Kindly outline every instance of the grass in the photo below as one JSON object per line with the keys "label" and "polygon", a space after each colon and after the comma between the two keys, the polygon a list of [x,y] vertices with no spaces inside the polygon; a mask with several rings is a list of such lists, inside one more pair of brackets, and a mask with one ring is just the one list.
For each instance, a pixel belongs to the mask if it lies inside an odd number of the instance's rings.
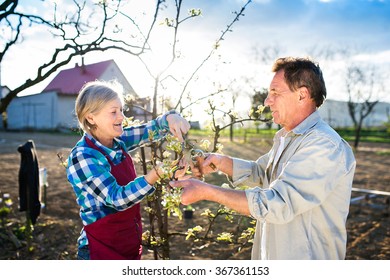
{"label": "grass", "polygon": [[[271,138],[271,140],[277,131],[276,129],[261,129],[257,131],[254,129],[235,129],[233,135],[234,139],[243,139],[248,138],[246,139],[259,138]],[[214,136],[214,132],[210,130],[190,130],[190,135],[199,138],[211,138]],[[220,136],[224,138],[228,138],[230,134],[229,129],[224,129],[226,130],[221,131]]]}
{"label": "grass", "polygon": [[[390,143],[390,138],[388,137],[387,139],[382,137],[372,136],[361,136],[360,141],[360,142],[377,143]],[[342,136],[345,140],[351,142],[355,140],[355,137],[353,136]]]}
{"label": "grass", "polygon": [[390,151],[380,151],[376,152],[377,155],[384,156],[390,156]]}
{"label": "grass", "polygon": [[[275,134],[278,130],[276,129],[261,129],[257,130],[254,128],[240,128],[234,130],[234,139],[242,139],[245,143],[251,139],[272,139]],[[390,143],[390,132],[385,128],[378,128],[376,129],[362,129],[360,142],[377,143]],[[190,132],[190,137],[205,139],[212,139],[214,135],[214,131],[203,129],[204,130],[195,129],[191,129]],[[355,130],[352,128],[344,128],[342,129],[336,129],[340,136],[346,140],[346,141],[353,142],[355,138]],[[81,131],[72,130],[65,132],[61,131],[61,132],[52,130],[48,131],[44,130],[34,130],[34,132],[39,132],[55,134],[82,135]],[[229,137],[230,133],[229,129],[226,129],[220,132],[221,137]]]}
{"label": "grass", "polygon": [[[277,131],[276,129],[261,129],[257,131],[254,129],[246,129],[243,128],[239,129],[234,129],[234,139],[243,139],[247,141],[250,139],[257,139],[259,138],[270,139],[274,136]],[[362,129],[361,135],[360,142],[377,143],[390,143],[390,133],[384,129]],[[335,129],[344,140],[353,142],[355,139],[355,131],[352,129]],[[191,130],[190,135],[205,138],[209,138],[213,136],[213,132],[209,130]],[[229,137],[229,131],[230,130],[226,129],[221,132],[221,137]]]}
{"label": "grass", "polygon": [[[360,142],[377,143],[390,143],[390,136],[389,132],[385,129],[364,129],[361,131],[361,135]],[[335,130],[340,134],[341,137],[348,141],[354,141],[355,139],[355,131],[351,128],[347,129],[339,129]]]}

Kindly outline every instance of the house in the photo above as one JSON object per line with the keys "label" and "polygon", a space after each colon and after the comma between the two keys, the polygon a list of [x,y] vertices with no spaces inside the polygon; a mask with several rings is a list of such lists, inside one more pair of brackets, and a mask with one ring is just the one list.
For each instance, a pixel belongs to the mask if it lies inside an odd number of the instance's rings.
{"label": "house", "polygon": [[[14,98],[7,109],[8,119],[8,129],[13,130],[29,129],[48,130],[70,129],[78,127],[78,123],[74,111],[75,101],[79,91],[86,82],[97,80],[116,80],[123,85],[125,95],[129,94],[137,97],[137,95],[132,87],[113,59],[88,65],[84,65],[84,60],[81,65],[76,64],[73,68],[62,70],[58,74],[46,87],[41,93]],[[131,111],[136,118],[145,121],[148,116],[144,114],[143,110],[136,108]],[[141,99],[142,107],[149,111],[150,109],[150,99]]]}
{"label": "house", "polygon": [[[331,127],[336,128],[352,128],[354,125],[348,109],[348,101],[343,101],[328,99],[326,99],[324,103],[320,107],[318,111],[323,120],[325,120]],[[378,102],[368,116],[364,119],[362,128],[383,128],[390,119],[390,103],[386,102]],[[265,129],[268,126],[264,123],[259,124],[259,128]],[[276,129],[280,127],[273,123],[272,127]]]}
{"label": "house", "polygon": [[[335,100],[327,99],[324,103],[319,109],[319,112],[322,118],[334,128],[338,128],[353,127],[353,123],[349,111],[348,106],[348,102],[344,101],[339,101]],[[364,119],[363,124],[363,128],[377,127],[385,126],[384,125],[389,119],[390,107],[390,103],[384,102],[378,102],[374,107],[371,113]]]}

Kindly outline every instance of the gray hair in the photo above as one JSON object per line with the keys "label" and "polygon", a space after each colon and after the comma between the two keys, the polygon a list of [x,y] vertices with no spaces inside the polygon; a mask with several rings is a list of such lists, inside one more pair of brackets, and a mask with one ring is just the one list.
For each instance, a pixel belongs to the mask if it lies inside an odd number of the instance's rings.
{"label": "gray hair", "polygon": [[319,66],[318,62],[316,62],[310,58],[288,57],[276,59],[271,71],[276,72],[284,68],[284,77],[287,84],[292,91],[297,90],[298,88],[303,86],[307,88],[309,92],[317,107],[321,106],[326,98],[327,94],[326,88],[322,72]]}
{"label": "gray hair", "polygon": [[75,110],[78,120],[80,128],[85,132],[90,132],[96,128],[96,126],[89,123],[87,119],[88,114],[93,113],[97,113],[109,102],[115,99],[119,98],[123,105],[123,88],[116,80],[110,81],[100,81],[96,80],[96,81],[87,82],[82,88],[79,93],[76,100],[75,105]]}

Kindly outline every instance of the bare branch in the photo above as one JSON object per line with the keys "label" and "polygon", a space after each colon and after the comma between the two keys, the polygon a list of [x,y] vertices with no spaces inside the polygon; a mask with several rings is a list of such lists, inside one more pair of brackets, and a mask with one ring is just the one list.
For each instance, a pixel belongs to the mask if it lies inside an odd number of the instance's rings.
{"label": "bare branch", "polygon": [[201,101],[214,96],[226,91],[228,90],[226,89],[220,89],[215,92],[209,94],[209,95],[202,97],[199,98],[194,101],[191,102],[185,106],[182,107],[182,111],[183,111],[188,108],[195,104],[199,103]]}
{"label": "bare branch", "polygon": [[[11,36],[6,42],[0,56],[0,62],[13,45],[18,44],[22,35],[26,21],[29,27],[42,25],[48,27],[48,31],[55,36],[62,38],[64,45],[54,50],[48,62],[42,64],[37,70],[36,76],[27,80],[22,84],[14,89],[11,89],[9,94],[1,100],[0,107],[0,112],[5,111],[12,99],[19,93],[39,83],[47,78],[62,67],[66,65],[75,57],[84,55],[90,52],[103,51],[113,49],[122,51],[131,55],[138,56],[144,52],[146,48],[147,42],[143,41],[138,44],[133,44],[129,41],[119,40],[111,37],[111,30],[108,30],[108,24],[114,20],[116,16],[120,14],[118,11],[121,0],[114,8],[108,6],[105,1],[96,6],[101,10],[102,23],[98,26],[92,26],[88,21],[96,14],[100,14],[92,10],[90,15],[86,17],[81,15],[87,11],[86,1],[81,1],[73,0],[76,11],[72,14],[66,14],[65,19],[58,19],[57,5],[54,5],[53,16],[53,23],[37,15],[23,14],[16,11],[18,1],[8,1],[0,5],[6,11],[0,14],[0,19],[6,21],[6,27],[10,32]],[[94,34],[96,34],[95,39],[85,39]],[[17,21],[11,18],[9,17],[16,17]],[[87,21],[82,21],[85,17]]]}
{"label": "bare branch", "polygon": [[372,67],[366,67],[355,65],[348,67],[345,82],[349,100],[348,101],[348,111],[354,125],[355,135],[354,148],[357,149],[360,141],[360,136],[364,120],[367,118],[379,101],[379,99],[374,99],[374,94],[378,94],[383,88],[383,80],[378,69]]}
{"label": "bare branch", "polygon": [[194,71],[187,80],[181,92],[177,103],[175,107],[176,110],[179,106],[186,90],[189,84],[193,79],[196,74],[206,63],[213,55],[217,49],[224,38],[227,32],[231,32],[232,31],[231,27],[232,27],[234,23],[238,21],[240,17],[244,15],[244,12],[248,4],[252,2],[251,0],[248,0],[246,4],[243,6],[239,12],[235,12],[236,16],[234,18],[231,23],[228,24],[226,29],[222,31],[222,33],[218,39],[216,41],[213,48],[203,61],[198,65]]}

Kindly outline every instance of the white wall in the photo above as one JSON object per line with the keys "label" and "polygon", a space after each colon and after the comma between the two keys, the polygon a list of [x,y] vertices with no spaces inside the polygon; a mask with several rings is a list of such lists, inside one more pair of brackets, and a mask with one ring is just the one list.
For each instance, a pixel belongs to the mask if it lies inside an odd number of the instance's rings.
{"label": "white wall", "polygon": [[104,72],[99,79],[108,81],[114,79],[116,79],[122,85],[124,89],[124,93],[127,94],[137,95],[132,87],[126,78],[116,64],[112,63]]}
{"label": "white wall", "polygon": [[59,95],[58,100],[59,100],[58,117],[59,121],[58,122],[58,128],[78,128],[78,123],[77,118],[74,111],[76,96],[64,95]]}
{"label": "white wall", "polygon": [[31,128],[36,129],[54,129],[57,127],[58,119],[58,98],[56,92],[48,92],[48,93],[17,97],[13,99],[7,109],[8,117],[8,129],[27,129]]}
{"label": "white wall", "polygon": [[[8,107],[7,111],[8,115],[8,128],[17,130],[22,129],[50,129],[73,128],[78,128],[78,122],[74,110],[76,95],[57,94],[55,91],[43,93],[14,98]],[[123,85],[126,93],[136,94],[131,86],[121,71],[113,62],[99,78],[101,80],[110,80],[115,79]]]}

